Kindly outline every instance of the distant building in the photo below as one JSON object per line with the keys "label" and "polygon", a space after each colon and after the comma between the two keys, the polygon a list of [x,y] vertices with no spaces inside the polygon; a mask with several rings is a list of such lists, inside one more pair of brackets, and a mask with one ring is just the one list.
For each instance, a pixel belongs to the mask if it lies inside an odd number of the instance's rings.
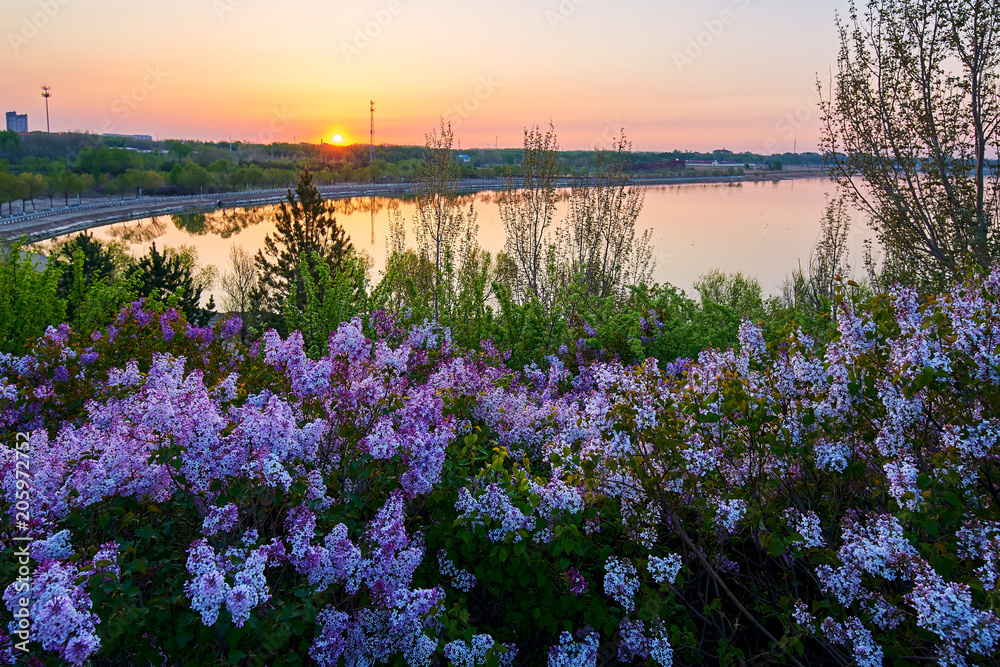
{"label": "distant building", "polygon": [[471,158],[467,155],[462,154],[464,155],[458,155],[457,158],[460,161],[466,164],[468,164],[471,160]]}
{"label": "distant building", "polygon": [[146,141],[152,141],[153,139],[152,135],[136,134],[132,135],[120,134],[106,134],[101,135],[104,137],[125,138]]}
{"label": "distant building", "polygon": [[18,133],[27,133],[28,131],[27,114],[17,114],[16,111],[10,111],[6,113],[6,126],[7,130],[12,130]]}

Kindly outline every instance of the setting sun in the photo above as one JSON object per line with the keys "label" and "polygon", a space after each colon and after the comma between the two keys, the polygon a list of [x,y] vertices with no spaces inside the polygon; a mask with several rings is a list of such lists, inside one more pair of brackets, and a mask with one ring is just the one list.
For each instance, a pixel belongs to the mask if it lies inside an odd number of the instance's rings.
{"label": "setting sun", "polygon": [[336,133],[333,137],[333,142],[336,143],[340,143],[344,140],[343,139],[342,135]]}

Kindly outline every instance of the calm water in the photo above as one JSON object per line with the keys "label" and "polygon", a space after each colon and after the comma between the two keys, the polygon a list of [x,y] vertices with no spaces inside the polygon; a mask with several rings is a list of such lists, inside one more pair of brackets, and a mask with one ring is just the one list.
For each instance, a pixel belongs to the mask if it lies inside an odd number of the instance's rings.
{"label": "calm water", "polygon": [[[800,260],[804,267],[817,237],[828,194],[834,191],[833,183],[822,178],[761,183],[648,186],[637,229],[653,228],[656,282],[669,282],[691,292],[693,281],[713,267],[758,277],[766,293],[777,294]],[[201,264],[214,264],[221,272],[229,269],[228,249],[236,243],[253,252],[262,247],[265,235],[273,229],[274,206],[137,220],[91,230],[98,238],[124,240],[136,256],[145,253],[153,240],[161,247],[186,245],[196,247]],[[373,282],[378,280],[384,263],[390,211],[398,208],[406,221],[412,220],[413,202],[399,199],[367,198],[336,202],[338,221],[344,226],[353,244],[374,258]],[[478,214],[480,245],[489,250],[501,250],[506,240],[494,192],[470,195]],[[850,240],[853,266],[860,267],[862,240],[871,233],[860,223],[855,223]],[[557,223],[565,216],[566,202],[562,200],[556,218]],[[412,246],[413,236],[409,229],[407,240]]]}

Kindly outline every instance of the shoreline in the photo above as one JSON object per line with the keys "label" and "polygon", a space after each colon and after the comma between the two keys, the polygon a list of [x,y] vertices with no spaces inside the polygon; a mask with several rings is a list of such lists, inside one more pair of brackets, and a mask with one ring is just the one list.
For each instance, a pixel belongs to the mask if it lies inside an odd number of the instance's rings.
{"label": "shoreline", "polygon": [[[220,209],[272,205],[286,200],[288,188],[275,189],[262,191],[174,197],[148,197],[139,199],[119,200],[109,197],[96,202],[53,209],[28,215],[0,219],[0,241],[10,242],[23,237],[30,244],[89,229],[143,218],[210,211]],[[757,183],[816,178],[826,178],[825,172],[817,170],[790,171],[732,176],[711,175],[687,177],[634,178],[631,184],[639,186],[668,186]],[[393,197],[414,195],[415,183],[319,186],[319,190],[325,199],[339,200],[363,197]],[[505,184],[503,180],[470,179],[459,183],[459,192],[465,194],[502,189]],[[560,179],[560,188],[572,187],[575,179]]]}

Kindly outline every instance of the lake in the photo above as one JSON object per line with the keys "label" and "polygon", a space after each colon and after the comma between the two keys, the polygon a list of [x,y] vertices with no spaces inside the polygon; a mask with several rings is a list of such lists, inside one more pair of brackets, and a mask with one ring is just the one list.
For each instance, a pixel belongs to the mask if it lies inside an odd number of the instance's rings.
{"label": "lake", "polygon": [[[758,278],[766,294],[780,294],[782,283],[800,263],[805,266],[819,233],[819,225],[834,184],[825,178],[746,183],[645,186],[645,203],[636,229],[653,228],[656,282],[669,282],[691,293],[696,278],[713,268],[740,272]],[[137,220],[93,229],[95,237],[125,241],[136,256],[145,253],[153,240],[158,247],[187,245],[196,248],[201,264],[213,264],[221,271],[227,270],[229,248],[236,243],[253,252],[262,247],[265,235],[273,229],[275,205]],[[363,198],[335,201],[337,217],[355,246],[370,254],[374,261],[373,282],[377,281],[385,261],[390,210],[398,209],[409,223],[414,209],[413,200],[391,198]],[[466,197],[466,202],[474,201],[478,215],[480,244],[491,252],[504,248],[505,236],[495,192],[483,192]],[[849,241],[853,266],[860,267],[863,240],[872,234],[861,222],[854,222]],[[565,190],[555,219],[557,224],[563,219],[567,206]],[[409,227],[407,241],[412,245],[414,238]]]}

